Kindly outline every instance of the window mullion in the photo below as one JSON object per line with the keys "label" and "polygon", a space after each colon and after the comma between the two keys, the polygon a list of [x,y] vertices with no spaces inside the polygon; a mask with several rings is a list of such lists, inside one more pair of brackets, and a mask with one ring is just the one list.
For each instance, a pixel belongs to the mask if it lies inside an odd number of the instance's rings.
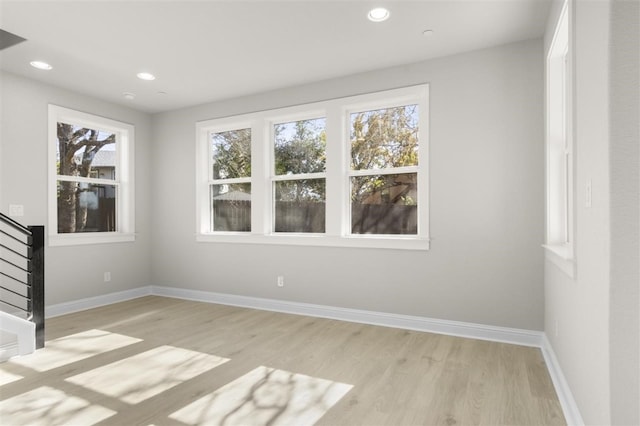
{"label": "window mullion", "polygon": [[71,176],[57,175],[57,181],[64,181],[73,182],[94,184],[105,185],[112,185],[116,186],[119,185],[119,181],[114,180],[95,178],[90,178],[78,176]]}
{"label": "window mullion", "polygon": [[252,234],[264,235],[269,232],[269,223],[271,215],[271,207],[270,196],[271,192],[269,180],[269,167],[271,155],[270,131],[269,126],[260,120],[255,120],[251,126],[252,138],[251,150],[253,154],[251,163],[252,167],[251,185],[252,189],[252,213],[251,211]]}
{"label": "window mullion", "polygon": [[241,177],[243,178],[239,178],[217,179],[211,179],[209,182],[210,185],[222,185],[226,184],[247,183],[251,183],[251,177]]}
{"label": "window mullion", "polygon": [[384,175],[400,174],[415,173],[419,172],[419,166],[410,166],[408,167],[393,167],[382,169],[375,169],[353,170],[349,170],[349,176],[361,176]]}
{"label": "window mullion", "polygon": [[347,165],[345,161],[346,144],[344,143],[346,136],[345,125],[342,108],[334,104],[326,110],[326,134],[327,138],[326,149],[327,162],[326,169],[326,198],[325,202],[326,216],[326,235],[335,236],[343,236],[345,233],[344,225],[348,220],[348,210],[347,205],[348,189],[346,175]]}
{"label": "window mullion", "polygon": [[273,182],[282,181],[304,180],[317,179],[326,179],[327,174],[323,172],[324,173],[316,173],[298,174],[276,175],[271,178]]}

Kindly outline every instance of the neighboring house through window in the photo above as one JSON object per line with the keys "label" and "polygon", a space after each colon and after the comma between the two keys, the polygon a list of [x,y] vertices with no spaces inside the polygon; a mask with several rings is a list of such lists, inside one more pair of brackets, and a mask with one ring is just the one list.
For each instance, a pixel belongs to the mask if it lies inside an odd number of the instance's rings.
{"label": "neighboring house through window", "polygon": [[50,245],[57,245],[128,241],[133,241],[133,156],[134,128],[130,125],[101,117],[51,105],[49,109],[49,237]]}

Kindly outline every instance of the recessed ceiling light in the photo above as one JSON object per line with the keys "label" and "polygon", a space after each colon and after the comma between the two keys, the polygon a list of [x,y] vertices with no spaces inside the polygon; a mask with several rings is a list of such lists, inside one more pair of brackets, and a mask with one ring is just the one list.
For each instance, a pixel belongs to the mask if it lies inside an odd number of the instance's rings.
{"label": "recessed ceiling light", "polygon": [[123,94],[124,98],[128,100],[132,100],[135,99],[135,94],[130,92],[124,92]]}
{"label": "recessed ceiling light", "polygon": [[384,21],[389,18],[390,14],[390,13],[386,8],[378,7],[380,8],[375,8],[370,10],[368,14],[368,19],[373,22],[380,22]]}
{"label": "recessed ceiling light", "polygon": [[433,35],[434,31],[429,29],[425,30],[422,33],[423,36],[428,37],[432,35]]}
{"label": "recessed ceiling light", "polygon": [[30,64],[32,66],[35,68],[43,70],[51,70],[52,68],[53,67],[49,64],[45,62],[41,61],[31,61]]}
{"label": "recessed ceiling light", "polygon": [[156,77],[152,74],[147,72],[141,72],[137,74],[137,77],[140,79],[150,81],[155,80]]}

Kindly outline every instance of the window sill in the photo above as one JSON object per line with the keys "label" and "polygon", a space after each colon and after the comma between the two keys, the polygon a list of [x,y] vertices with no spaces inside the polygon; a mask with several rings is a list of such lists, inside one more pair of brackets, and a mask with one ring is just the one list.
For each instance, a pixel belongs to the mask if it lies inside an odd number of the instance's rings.
{"label": "window sill", "polygon": [[287,234],[274,234],[266,235],[231,233],[214,234],[197,234],[196,241],[210,243],[233,243],[258,244],[309,246],[332,247],[367,248],[409,250],[429,250],[429,238],[423,238],[395,236],[354,236],[344,237],[321,235]]}
{"label": "window sill", "polygon": [[50,246],[63,246],[82,245],[97,244],[112,243],[131,242],[135,241],[135,233],[126,233],[110,232],[108,233],[89,233],[67,234],[61,234],[49,235],[48,244]]}
{"label": "window sill", "polygon": [[569,245],[543,245],[546,259],[555,265],[570,278],[574,278],[575,272],[575,260],[573,256],[573,248]]}

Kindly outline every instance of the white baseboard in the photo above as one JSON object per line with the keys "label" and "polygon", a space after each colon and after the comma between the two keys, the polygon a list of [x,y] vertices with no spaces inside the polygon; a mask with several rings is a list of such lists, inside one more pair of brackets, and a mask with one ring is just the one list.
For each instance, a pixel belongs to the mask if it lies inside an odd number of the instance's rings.
{"label": "white baseboard", "polygon": [[152,294],[190,300],[279,312],[340,320],[374,325],[391,327],[477,339],[494,341],[529,346],[540,347],[542,342],[542,332],[508,328],[412,316],[377,312],[303,303],[225,294],[160,286],[152,286]]}
{"label": "white baseboard", "polygon": [[15,336],[15,340],[18,350],[18,355],[25,355],[33,353],[36,349],[36,328],[35,323],[26,319],[4,312],[0,311],[0,330],[3,334],[2,340],[4,341],[6,335],[12,336],[11,335]]}
{"label": "white baseboard", "polygon": [[325,318],[418,331],[513,344],[540,348],[552,379],[568,425],[585,425],[549,341],[543,332],[421,317],[336,307],[278,300],[161,286],[148,286],[134,289],[50,306],[45,310],[47,318],[97,307],[149,295],[155,295],[204,302],[263,310]]}
{"label": "white baseboard", "polygon": [[19,353],[19,349],[17,341],[11,343],[6,343],[0,344],[0,363],[8,360],[13,357],[20,355]]}
{"label": "white baseboard", "polygon": [[559,400],[568,426],[583,426],[584,422],[578,408],[569,386],[565,378],[554,351],[545,333],[542,340],[541,350],[556,391]]}
{"label": "white baseboard", "polygon": [[18,338],[16,334],[2,330],[2,325],[0,325],[0,362],[4,362],[12,357],[19,355]]}
{"label": "white baseboard", "polygon": [[151,294],[152,286],[146,286],[134,289],[111,293],[103,295],[57,304],[49,306],[45,306],[45,318],[49,318],[93,308],[133,299]]}

